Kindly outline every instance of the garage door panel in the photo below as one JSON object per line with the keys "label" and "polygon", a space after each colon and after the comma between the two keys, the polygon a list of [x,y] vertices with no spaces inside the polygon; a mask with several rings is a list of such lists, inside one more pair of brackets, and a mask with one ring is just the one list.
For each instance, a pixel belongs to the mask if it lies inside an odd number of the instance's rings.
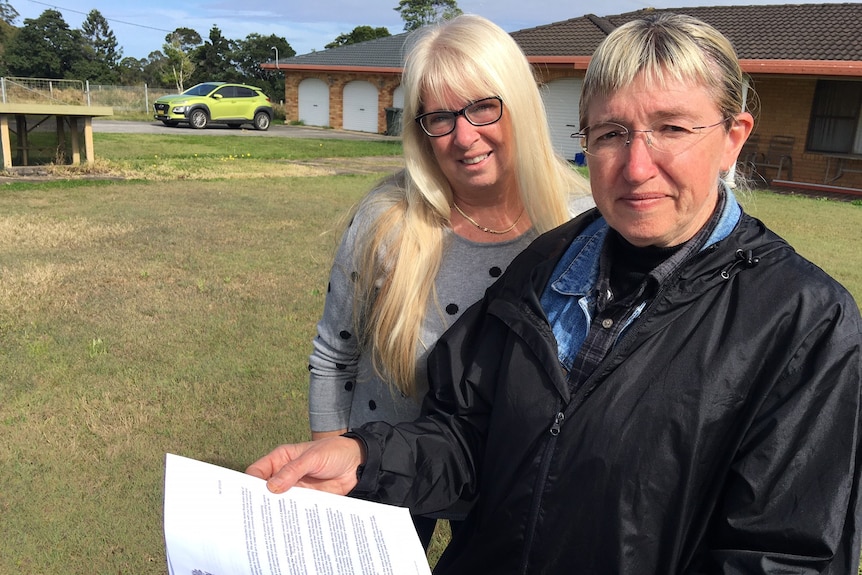
{"label": "garage door panel", "polygon": [[357,80],[347,83],[344,88],[343,97],[344,108],[343,119],[343,129],[350,130],[377,133],[379,132],[378,124],[379,96],[378,90],[371,82]]}
{"label": "garage door panel", "polygon": [[298,89],[298,98],[299,120],[306,125],[330,127],[329,112],[329,87],[327,83],[322,80],[314,78],[308,78],[300,82]]}
{"label": "garage door panel", "polygon": [[576,154],[582,152],[578,139],[571,136],[578,131],[579,100],[583,81],[579,78],[560,78],[549,82],[541,88],[542,97],[547,112],[549,129],[553,145],[556,151],[569,161],[574,160]]}

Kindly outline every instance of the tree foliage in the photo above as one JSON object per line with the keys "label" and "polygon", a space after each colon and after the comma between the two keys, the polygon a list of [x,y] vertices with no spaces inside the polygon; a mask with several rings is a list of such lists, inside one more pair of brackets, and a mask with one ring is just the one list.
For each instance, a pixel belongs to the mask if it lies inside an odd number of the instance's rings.
{"label": "tree foliage", "polygon": [[[250,34],[243,40],[227,39],[215,24],[204,41],[195,29],[181,27],[166,35],[164,46],[141,59],[125,57],[107,20],[98,10],[91,10],[79,30],[71,29],[56,9],[45,10],[38,18],[25,20],[20,28],[13,24],[19,13],[6,0],[0,0],[0,74],[29,77],[74,79],[107,84],[136,85],[143,83],[155,87],[175,87],[179,92],[193,83],[216,80],[243,82],[261,87],[274,101],[284,100],[284,78],[280,71],[260,68],[262,63],[272,62],[276,48],[280,59],[297,55],[286,39],[273,35]],[[362,35],[360,28],[367,28],[376,34],[387,30],[359,27],[354,32]]]}
{"label": "tree foliage", "polygon": [[47,9],[37,19],[25,19],[23,27],[13,37],[5,51],[5,56],[8,72],[13,75],[47,78],[74,78],[73,69],[80,66],[85,58],[84,40],[80,31],[71,29],[57,10]]}
{"label": "tree foliage", "polygon": [[166,57],[165,65],[162,70],[161,78],[163,82],[174,84],[178,92],[183,92],[186,84],[194,71],[195,65],[191,57],[191,53],[201,42],[201,36],[192,29],[181,27],[166,35],[163,50]]}
{"label": "tree foliage", "polygon": [[8,1],[0,0],[0,20],[11,26],[14,26],[16,21],[19,16],[18,12]]}
{"label": "tree foliage", "polygon": [[81,31],[84,41],[84,60],[73,71],[78,76],[103,84],[112,84],[118,82],[118,64],[122,56],[122,50],[119,46],[116,38],[107,21],[98,10],[90,10],[82,25]]}
{"label": "tree foliage", "polygon": [[191,51],[190,56],[195,68],[190,80],[191,83],[197,83],[216,80],[221,81],[237,81],[239,76],[233,62],[233,57],[235,42],[223,37],[221,30],[214,24],[210,31],[208,40],[201,45]]}
{"label": "tree foliage", "polygon": [[284,78],[281,72],[261,68],[261,63],[274,60],[275,52],[273,48],[277,49],[279,59],[292,57],[296,55],[295,51],[285,39],[274,35],[262,36],[256,33],[251,33],[244,40],[236,41],[234,60],[237,70],[246,83],[262,88],[272,100],[277,102],[284,100]]}
{"label": "tree foliage", "polygon": [[383,27],[372,28],[371,26],[358,26],[349,33],[340,35],[332,42],[325,45],[326,49],[363,42],[380,38],[391,36],[387,28]]}
{"label": "tree foliage", "polygon": [[457,6],[457,0],[400,0],[398,7],[393,9],[398,11],[405,23],[404,31],[413,31],[423,26],[448,20],[462,14],[462,10]]}

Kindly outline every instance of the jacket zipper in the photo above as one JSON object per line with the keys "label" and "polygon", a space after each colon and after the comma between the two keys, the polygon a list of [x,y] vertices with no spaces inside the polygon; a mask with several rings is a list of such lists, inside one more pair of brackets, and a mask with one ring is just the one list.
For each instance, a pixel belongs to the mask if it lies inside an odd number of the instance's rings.
{"label": "jacket zipper", "polygon": [[545,481],[550,467],[557,438],[565,418],[565,414],[558,410],[548,431],[550,436],[543,451],[538,473],[535,482],[533,491],[534,495],[529,514],[521,563],[519,571],[526,575],[528,571],[529,556],[532,546],[542,500]]}

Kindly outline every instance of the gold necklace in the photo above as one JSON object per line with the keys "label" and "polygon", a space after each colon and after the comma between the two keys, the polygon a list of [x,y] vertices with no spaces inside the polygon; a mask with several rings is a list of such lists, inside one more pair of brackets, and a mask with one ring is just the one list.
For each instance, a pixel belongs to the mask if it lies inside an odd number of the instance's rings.
{"label": "gold necklace", "polygon": [[476,227],[482,231],[487,233],[499,235],[505,234],[513,230],[523,216],[524,211],[523,207],[519,215],[516,219],[509,227],[504,230],[494,230],[481,225],[468,215],[453,201],[453,205],[458,212],[467,220]]}

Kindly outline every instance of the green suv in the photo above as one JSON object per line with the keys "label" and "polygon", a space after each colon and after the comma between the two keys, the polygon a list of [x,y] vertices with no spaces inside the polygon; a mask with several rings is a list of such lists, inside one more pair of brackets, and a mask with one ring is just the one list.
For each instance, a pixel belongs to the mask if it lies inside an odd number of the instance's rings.
{"label": "green suv", "polygon": [[163,96],[154,102],[154,118],[161,121],[167,126],[175,126],[182,122],[188,122],[191,127],[201,130],[211,123],[221,123],[237,129],[244,123],[252,123],[256,130],[268,130],[273,116],[273,110],[270,99],[259,88],[247,85],[219,82],[208,82],[195,85],[181,94]]}

